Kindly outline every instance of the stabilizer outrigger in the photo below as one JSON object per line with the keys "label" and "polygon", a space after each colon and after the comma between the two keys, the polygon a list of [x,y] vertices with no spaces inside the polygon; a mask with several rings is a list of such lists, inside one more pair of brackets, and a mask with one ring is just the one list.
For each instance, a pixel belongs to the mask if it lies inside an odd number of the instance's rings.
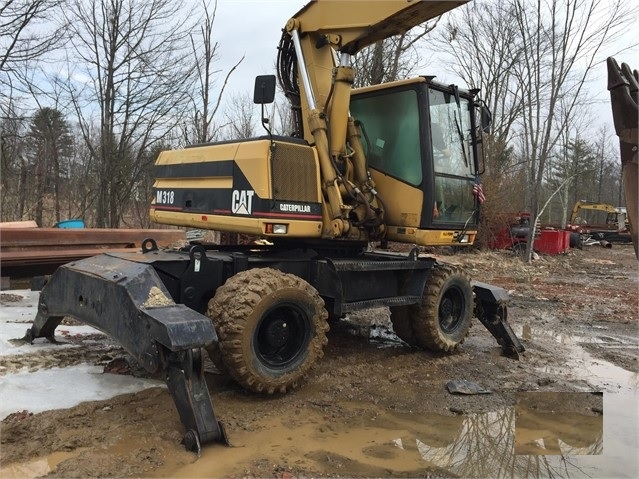
{"label": "stabilizer outrigger", "polygon": [[[224,428],[217,419],[203,373],[202,349],[215,349],[219,342],[214,323],[205,313],[218,288],[239,279],[255,285],[263,278],[273,288],[274,276],[298,278],[270,294],[249,315],[255,321],[231,328],[234,332],[242,330],[249,334],[244,338],[250,346],[241,371],[256,364],[268,381],[291,375],[291,368],[302,361],[320,358],[310,348],[324,346],[312,338],[323,328],[326,312],[317,313],[314,308],[326,309],[335,317],[366,308],[388,306],[393,311],[406,311],[405,307],[418,308],[416,316],[409,312],[408,321],[419,321],[420,304],[433,279],[452,278],[450,289],[442,286],[440,303],[430,312],[439,318],[432,326],[452,335],[472,315],[478,318],[497,340],[506,355],[517,358],[525,350],[507,323],[507,291],[485,283],[473,282],[466,296],[463,277],[429,257],[422,257],[416,248],[408,254],[354,250],[328,253],[311,249],[257,245],[228,247],[193,245],[179,251],[158,249],[154,240],[143,241],[141,253],[107,253],[64,265],[57,270],[41,291],[37,315],[25,338],[28,342],[43,337],[55,343],[54,333],[64,316],[71,316],[106,333],[116,340],[150,373],[162,373],[186,431],[183,442],[188,449],[199,452],[202,445],[213,442],[229,443]],[[307,299],[311,290],[318,298],[307,317]],[[303,295],[291,285],[306,285]],[[257,289],[250,289],[250,295],[255,297]]]}
{"label": "stabilizer outrigger", "polygon": [[42,336],[55,343],[54,332],[64,316],[71,316],[102,331],[114,338],[151,374],[163,372],[168,387],[187,432],[183,441],[186,448],[199,453],[201,444],[217,441],[229,444],[223,426],[216,418],[212,402],[203,373],[201,348],[218,341],[210,319],[183,304],[175,304],[154,266],[106,254],[67,264],[58,269],[41,291],[37,316],[24,338],[30,342]]}

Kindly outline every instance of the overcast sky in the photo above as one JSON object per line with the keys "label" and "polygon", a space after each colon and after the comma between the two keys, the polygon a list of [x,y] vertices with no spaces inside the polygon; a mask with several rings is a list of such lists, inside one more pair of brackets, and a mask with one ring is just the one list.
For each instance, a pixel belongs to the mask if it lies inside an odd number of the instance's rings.
{"label": "overcast sky", "polygon": [[[276,49],[281,35],[281,30],[289,19],[308,2],[304,0],[218,0],[218,6],[214,29],[215,38],[220,44],[220,67],[225,73],[245,54],[245,59],[232,76],[227,89],[228,93],[248,93],[252,95],[254,78],[258,75],[267,74],[275,74]],[[590,81],[589,88],[595,89],[599,103],[594,112],[598,120],[609,124],[612,133],[612,120],[609,104],[609,95],[606,89],[606,74],[605,63],[601,63]],[[443,65],[433,64],[419,74],[437,75],[438,81],[460,83],[459,79],[446,72]],[[618,60],[627,62],[634,68],[639,68],[639,47],[635,47],[617,56]],[[639,41],[639,29],[628,34],[613,51],[604,55],[612,54]],[[422,52],[423,59],[430,58],[434,52]],[[467,85],[459,84],[463,88]]]}
{"label": "overcast sky", "polygon": [[232,76],[229,82],[230,91],[237,92],[248,92],[252,95],[254,80],[257,75],[270,74],[275,74],[275,63],[277,55],[277,47],[281,34],[281,30],[289,19],[302,7],[308,2],[303,0],[218,0],[218,6],[214,28],[215,39],[219,42],[220,61],[225,73],[245,54],[245,59]]}

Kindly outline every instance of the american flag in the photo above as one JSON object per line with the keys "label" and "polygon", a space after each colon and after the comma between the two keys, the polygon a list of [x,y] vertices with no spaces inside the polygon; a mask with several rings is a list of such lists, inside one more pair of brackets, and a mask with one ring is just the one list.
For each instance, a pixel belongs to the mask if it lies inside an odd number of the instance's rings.
{"label": "american flag", "polygon": [[486,198],[483,191],[483,188],[479,180],[479,177],[476,176],[472,191],[473,195],[477,197],[478,203],[481,204],[485,201]]}

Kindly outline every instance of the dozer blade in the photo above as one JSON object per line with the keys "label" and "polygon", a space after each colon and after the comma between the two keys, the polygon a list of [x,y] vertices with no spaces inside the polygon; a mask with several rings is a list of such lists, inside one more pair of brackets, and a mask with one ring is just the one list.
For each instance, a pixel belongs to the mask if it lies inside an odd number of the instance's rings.
{"label": "dozer blade", "polygon": [[44,337],[54,342],[54,331],[64,316],[71,316],[106,333],[116,340],[151,373],[163,372],[168,387],[187,432],[183,441],[186,447],[199,453],[200,445],[215,441],[228,443],[223,427],[216,419],[211,398],[203,374],[201,348],[218,341],[210,319],[183,305],[175,303],[153,267],[149,265],[105,254],[60,266],[41,291],[37,315],[25,338],[30,342],[39,337]]}
{"label": "dozer blade", "polygon": [[476,281],[471,282],[475,296],[475,315],[480,321],[496,339],[505,355],[513,358],[518,359],[525,349],[512,330],[507,320],[507,311],[508,295],[507,291],[502,288],[485,283]]}

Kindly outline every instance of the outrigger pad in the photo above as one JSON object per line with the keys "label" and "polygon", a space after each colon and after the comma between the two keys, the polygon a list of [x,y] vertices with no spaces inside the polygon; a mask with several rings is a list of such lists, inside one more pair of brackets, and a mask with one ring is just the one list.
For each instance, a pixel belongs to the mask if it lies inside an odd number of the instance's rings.
{"label": "outrigger pad", "polygon": [[213,441],[228,443],[224,430],[216,419],[211,399],[203,374],[201,349],[217,341],[217,336],[209,318],[181,304],[176,304],[151,264],[104,254],[68,264],[58,269],[41,291],[37,315],[25,338],[29,342],[41,336],[54,342],[54,333],[64,316],[71,316],[106,333],[116,340],[152,374],[162,371],[183,423],[187,431],[184,442],[188,449],[199,452],[201,445]]}
{"label": "outrigger pad", "polygon": [[166,383],[178,410],[182,424],[186,427],[186,433],[182,442],[186,448],[200,455],[201,445],[213,442],[221,442],[228,446],[229,442],[223,425],[216,418],[207,385],[203,373],[203,362],[200,348],[192,350],[169,354],[166,378]]}
{"label": "outrigger pad", "polygon": [[526,350],[518,339],[507,321],[507,307],[509,299],[508,293],[505,289],[485,283],[472,280],[471,284],[476,297],[475,304],[475,315],[496,339],[505,355],[518,360],[521,354]]}

